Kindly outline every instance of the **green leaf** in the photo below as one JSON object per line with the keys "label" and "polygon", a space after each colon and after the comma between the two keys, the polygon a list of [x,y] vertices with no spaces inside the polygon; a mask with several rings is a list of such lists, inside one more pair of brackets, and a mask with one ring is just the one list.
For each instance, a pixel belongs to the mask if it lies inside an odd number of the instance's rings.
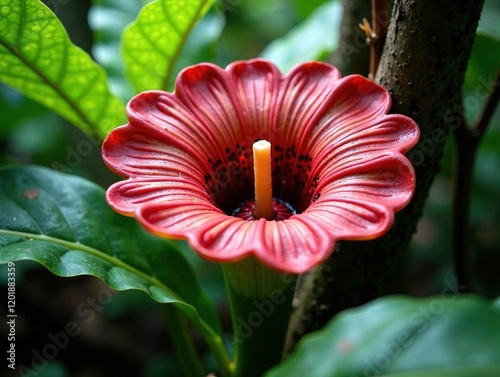
{"label": "green leaf", "polygon": [[[111,90],[125,100],[129,100],[134,94],[129,82],[124,75],[124,65],[122,59],[116,59],[120,54],[120,45],[121,35],[125,27],[135,19],[141,7],[140,3],[111,0],[94,0],[93,5],[89,13],[89,23],[94,33],[95,42],[93,46],[93,54],[98,62],[106,69]],[[224,18],[221,13],[209,12],[194,27],[190,33],[175,64],[167,84],[167,89],[172,89],[176,75],[186,66],[205,61],[213,61],[216,56],[215,42],[219,37],[224,25]],[[143,0],[148,4],[152,0]]]}
{"label": "green leaf", "polygon": [[496,377],[500,375],[500,308],[477,296],[468,296],[458,297],[458,292],[449,286],[443,290],[441,296],[424,299],[417,299],[399,296],[378,299],[362,307],[346,310],[333,320],[323,329],[304,338],[299,344],[295,353],[283,363],[267,373],[265,377],[292,377],[297,376],[326,377],[357,377],[366,376],[407,377],[434,376],[466,377],[487,376]]}
{"label": "green leaf", "polygon": [[214,308],[202,290],[189,264],[172,243],[147,234],[135,220],[117,214],[106,204],[103,189],[86,180],[39,167],[0,168],[0,263],[6,263],[10,261],[33,260],[43,265],[54,274],[65,277],[81,275],[92,275],[102,280],[112,288],[119,291],[133,289],[143,291],[159,303],[173,303],[186,314],[203,334],[216,339],[220,337],[220,325]]}
{"label": "green leaf", "polygon": [[109,92],[104,71],[84,51],[72,44],[63,26],[50,9],[38,0],[0,0],[0,80],[21,92],[28,97],[42,104],[91,135],[98,139],[104,136],[112,129],[125,122],[124,105]]}
{"label": "green leaf", "polygon": [[185,0],[181,2],[174,0],[157,0],[145,6],[140,12],[136,20],[124,31],[122,41],[122,50],[125,67],[125,73],[136,92],[155,89],[168,89],[168,85],[174,74],[175,63],[178,59],[191,31],[211,6],[214,0]]}
{"label": "green leaf", "polygon": [[261,56],[269,59],[275,63],[283,72],[287,72],[291,68],[297,64],[305,61],[314,60],[321,60],[328,54],[335,50],[338,44],[339,36],[336,31],[339,29],[342,16],[342,6],[339,1],[333,0],[323,5],[317,9],[303,22],[294,28],[284,36],[274,41],[266,47]]}

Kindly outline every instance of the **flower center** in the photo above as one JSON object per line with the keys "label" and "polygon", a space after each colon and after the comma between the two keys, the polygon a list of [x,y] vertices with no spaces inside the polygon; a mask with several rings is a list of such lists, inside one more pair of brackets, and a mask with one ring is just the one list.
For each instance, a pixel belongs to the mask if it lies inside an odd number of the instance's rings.
{"label": "flower center", "polygon": [[233,212],[233,216],[239,217],[248,220],[254,220],[264,218],[267,220],[283,220],[289,217],[295,213],[294,209],[287,203],[281,200],[273,199],[272,194],[272,188],[271,149],[271,144],[265,140],[259,140],[253,144],[252,148],[253,152],[254,176],[255,199],[246,201],[237,209]]}
{"label": "flower center", "polygon": [[[274,220],[279,221],[284,220],[295,214],[296,212],[292,206],[288,203],[279,199],[273,198],[272,202],[273,208],[273,217],[267,220]],[[259,219],[254,215],[255,209],[256,200],[247,200],[242,203],[240,207],[236,208],[231,215],[250,221]]]}
{"label": "flower center", "polygon": [[264,218],[271,221],[275,216],[275,212],[273,204],[272,191],[271,166],[271,144],[265,140],[259,140],[253,144],[254,183],[255,183],[255,202],[253,214],[256,219]]}
{"label": "flower center", "polygon": [[[281,146],[276,140],[272,144],[268,155],[263,158],[271,172],[261,180],[258,171],[255,173],[255,162],[258,158],[259,152],[252,158],[254,143],[266,145],[266,141],[257,139],[247,140],[237,144],[234,148],[226,147],[224,151],[225,156],[215,159],[211,156],[207,161],[211,169],[205,172],[204,178],[205,184],[205,190],[213,204],[228,215],[240,217],[249,220],[264,218],[275,220],[283,220],[296,213],[300,213],[319,197],[317,190],[319,179],[313,172],[313,161],[309,155],[296,149],[294,145]],[[259,211],[255,212],[255,201],[259,202],[259,190],[262,190],[270,216],[259,215]]]}

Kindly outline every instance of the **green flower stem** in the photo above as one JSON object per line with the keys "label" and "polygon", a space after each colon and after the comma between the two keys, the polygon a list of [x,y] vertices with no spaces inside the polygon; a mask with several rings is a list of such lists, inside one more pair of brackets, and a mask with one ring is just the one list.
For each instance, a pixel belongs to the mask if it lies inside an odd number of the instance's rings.
{"label": "green flower stem", "polygon": [[249,258],[235,263],[222,265],[226,282],[231,310],[234,334],[234,377],[257,377],[262,376],[264,372],[281,361],[285,337],[289,320],[296,279],[292,276],[280,273],[270,269],[253,258]]}
{"label": "green flower stem", "polygon": [[185,321],[177,307],[174,305],[166,304],[168,305],[162,305],[162,310],[166,325],[173,344],[175,353],[178,361],[185,376],[201,377],[205,376],[204,369],[201,363],[191,338],[188,333]]}

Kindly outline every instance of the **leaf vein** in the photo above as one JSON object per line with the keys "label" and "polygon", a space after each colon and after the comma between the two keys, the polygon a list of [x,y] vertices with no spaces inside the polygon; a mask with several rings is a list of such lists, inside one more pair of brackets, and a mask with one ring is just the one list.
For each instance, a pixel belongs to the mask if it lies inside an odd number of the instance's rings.
{"label": "leaf vein", "polygon": [[0,38],[0,44],[4,46],[8,50],[16,57],[34,73],[45,83],[52,88],[61,99],[64,100],[82,121],[89,127],[92,132],[92,136],[99,139],[97,128],[86,116],[75,102],[53,81],[45,74],[28,60],[25,56],[21,54],[10,46],[3,38]]}

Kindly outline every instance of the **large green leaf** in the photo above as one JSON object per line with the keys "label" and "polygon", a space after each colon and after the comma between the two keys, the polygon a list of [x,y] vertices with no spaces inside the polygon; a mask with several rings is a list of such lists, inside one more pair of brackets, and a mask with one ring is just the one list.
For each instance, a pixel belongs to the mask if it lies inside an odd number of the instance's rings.
{"label": "large green leaf", "polygon": [[119,290],[137,289],[145,292],[158,302],[174,304],[185,313],[204,334],[216,339],[220,338],[220,325],[214,308],[201,289],[191,267],[173,244],[146,233],[134,220],[115,213],[106,205],[103,189],[81,178],[60,173],[42,167],[0,168],[0,263],[6,263],[10,261],[31,260],[38,262],[55,274],[66,277],[81,275],[92,275],[101,279],[114,289]]}
{"label": "large green leaf", "polygon": [[122,39],[122,49],[125,66],[125,73],[136,92],[154,89],[167,89],[174,73],[175,64],[190,33],[196,24],[212,5],[214,0],[185,0],[181,2],[174,0],[157,0],[145,6],[139,14],[136,20],[124,31]]}
{"label": "large green leaf", "polygon": [[[124,74],[124,65],[122,60],[116,58],[120,53],[120,45],[121,35],[126,26],[135,19],[141,7],[141,3],[118,1],[120,0],[94,0],[89,16],[89,22],[94,33],[95,42],[93,48],[93,53],[96,59],[107,71],[111,89],[123,99],[128,100],[133,96],[134,92]],[[173,67],[169,68],[171,72],[166,89],[172,89],[175,77],[180,70],[189,65],[204,61],[213,61],[216,55],[215,50],[215,42],[219,37],[224,25],[224,18],[221,13],[211,12],[206,15],[196,24],[189,34]],[[143,0],[148,4],[152,0]]]}
{"label": "large green leaf", "polygon": [[339,35],[336,31],[339,29],[342,15],[342,6],[338,0],[332,0],[318,8],[304,21],[289,32],[284,36],[271,42],[260,55],[269,59],[275,63],[283,72],[287,72],[293,66],[301,62],[312,60],[321,60],[328,54],[335,50],[338,44],[339,39]]}
{"label": "large green leaf", "polygon": [[99,138],[105,135],[111,130],[125,121],[124,105],[110,93],[107,85],[105,73],[84,51],[72,44],[63,26],[50,9],[38,0],[0,0],[0,80],[21,92],[28,97],[41,103],[94,137]]}
{"label": "large green leaf", "polygon": [[322,330],[306,337],[299,345],[295,353],[286,361],[266,374],[266,377],[292,377],[296,376],[325,377],[353,377],[368,376],[413,377],[427,376],[436,377],[496,377],[500,376],[500,308],[481,298],[474,296],[458,297],[452,288],[445,288],[441,296],[424,299],[417,299],[398,296],[379,299],[362,307],[344,311]]}

